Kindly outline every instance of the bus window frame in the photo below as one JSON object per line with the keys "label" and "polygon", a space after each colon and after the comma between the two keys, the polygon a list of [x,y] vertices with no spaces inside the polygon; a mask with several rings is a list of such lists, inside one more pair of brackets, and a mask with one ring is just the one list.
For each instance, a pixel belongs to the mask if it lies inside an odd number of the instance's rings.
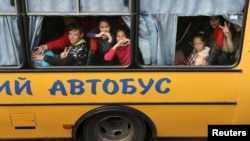
{"label": "bus window frame", "polygon": [[[128,0],[129,4],[128,5],[128,12],[123,12],[119,13],[115,12],[80,12],[80,0],[75,0],[76,2],[77,11],[75,12],[55,12],[57,13],[49,12],[43,12],[39,13],[35,12],[29,12],[28,9],[28,1],[30,0],[25,0],[26,4],[25,3],[25,8],[27,16],[72,16],[76,17],[87,16],[97,16],[95,17],[102,16],[112,16],[110,17],[119,16],[129,16],[131,17],[130,26],[131,26],[130,33],[129,32],[130,36],[131,37],[136,34],[135,32],[136,30],[135,29],[136,27],[134,26],[135,20],[135,18],[132,18],[137,14],[133,13],[135,12],[134,5],[137,1]],[[41,66],[37,66],[32,63],[31,58],[30,58],[29,62],[30,66],[34,69],[40,69],[44,70],[49,69],[49,70],[54,69],[68,69],[72,68],[77,69],[117,69],[123,69],[123,70],[130,67],[134,60],[133,59],[134,57],[132,56],[134,51],[135,46],[134,41],[135,43],[134,39],[131,38],[131,52],[130,50],[131,56],[130,58],[131,60],[129,64],[125,66],[119,65],[94,65],[86,66],[88,65],[82,66],[45,66],[47,67]]]}
{"label": "bus window frame", "polygon": [[[242,56],[243,47],[244,35],[246,31],[245,31],[247,16],[248,10],[248,6],[250,2],[250,0],[245,0],[245,6],[244,11],[240,14],[243,14],[243,20],[241,30],[241,34],[239,48],[240,55],[237,61],[232,64],[228,65],[215,65],[197,66],[179,65],[174,64],[154,65],[148,65],[142,64],[139,62],[138,61],[139,59],[137,54],[135,55],[136,59],[136,64],[139,68],[147,70],[147,69],[152,70],[150,69],[159,70],[170,70],[177,71],[181,70],[186,71],[192,71],[196,70],[201,71],[213,70],[211,71],[222,70],[226,70],[233,69],[237,70],[237,66],[240,64]],[[139,33],[139,23],[140,13],[137,17],[138,24],[136,28],[138,29],[137,33]],[[137,41],[136,44],[137,47],[135,52],[140,52],[139,45],[139,41]],[[208,16],[206,15],[198,15],[201,16]],[[138,38],[140,37],[136,37]],[[136,39],[138,40],[140,39]],[[175,48],[176,50],[176,47]]]}

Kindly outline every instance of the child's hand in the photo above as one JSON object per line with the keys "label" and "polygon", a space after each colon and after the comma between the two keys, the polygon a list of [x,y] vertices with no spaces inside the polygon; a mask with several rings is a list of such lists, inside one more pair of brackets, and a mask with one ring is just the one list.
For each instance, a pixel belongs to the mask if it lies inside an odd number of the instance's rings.
{"label": "child's hand", "polygon": [[108,42],[112,42],[112,37],[110,33],[108,32],[105,33],[105,34],[108,39]]}
{"label": "child's hand", "polygon": [[98,34],[96,34],[96,37],[101,38],[101,37],[104,38],[107,36],[105,32],[101,32]]}
{"label": "child's hand", "polygon": [[130,39],[123,39],[123,46],[126,46],[130,44]]}
{"label": "child's hand", "polygon": [[67,57],[70,50],[68,47],[65,47],[64,52],[63,51],[60,55],[60,58],[63,59]]}
{"label": "child's hand", "polygon": [[128,46],[126,45],[130,44],[130,40],[128,39],[122,39],[118,42],[119,44],[119,46]]}
{"label": "child's hand", "polygon": [[34,51],[31,55],[31,58],[35,60],[43,60],[44,56],[45,55],[40,54],[36,54]]}
{"label": "child's hand", "polygon": [[230,23],[227,24],[226,20],[224,23],[224,26],[219,25],[219,26],[222,30],[225,36],[227,37],[231,35],[231,33],[229,29],[230,25]]}
{"label": "child's hand", "polygon": [[47,50],[47,46],[45,45],[42,45],[38,46],[34,48],[35,50],[35,52],[33,53],[38,54],[44,54],[44,51]]}

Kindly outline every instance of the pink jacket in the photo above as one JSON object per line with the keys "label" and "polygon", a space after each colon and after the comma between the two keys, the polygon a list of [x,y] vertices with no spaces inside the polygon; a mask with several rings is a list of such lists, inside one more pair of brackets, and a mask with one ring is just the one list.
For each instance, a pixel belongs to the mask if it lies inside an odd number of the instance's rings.
{"label": "pink jacket", "polygon": [[105,55],[104,57],[105,61],[111,61],[116,57],[118,57],[119,61],[121,65],[128,65],[130,62],[130,47],[131,49],[130,43],[129,45],[122,47],[120,47],[116,49],[111,48]]}

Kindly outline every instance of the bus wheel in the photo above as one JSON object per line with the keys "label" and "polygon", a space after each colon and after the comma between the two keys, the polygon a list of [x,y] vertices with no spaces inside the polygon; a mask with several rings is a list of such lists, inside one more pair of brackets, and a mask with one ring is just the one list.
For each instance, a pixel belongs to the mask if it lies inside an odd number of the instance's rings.
{"label": "bus wheel", "polygon": [[84,141],[143,141],[145,137],[146,133],[146,126],[143,120],[142,120],[135,116],[131,115],[131,113],[127,113],[116,111],[111,111],[113,112],[108,112],[100,113],[89,118],[84,122],[83,127],[83,135]]}

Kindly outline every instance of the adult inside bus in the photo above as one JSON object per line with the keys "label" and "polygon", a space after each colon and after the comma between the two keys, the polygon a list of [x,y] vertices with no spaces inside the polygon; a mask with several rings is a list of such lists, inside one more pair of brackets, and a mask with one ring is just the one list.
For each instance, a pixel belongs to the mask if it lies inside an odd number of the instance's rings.
{"label": "adult inside bus", "polygon": [[[0,115],[0,140],[17,139],[43,139],[54,138],[77,139],[87,141],[135,141],[156,140],[160,138],[207,138],[210,134],[210,125],[250,125],[249,105],[250,101],[250,88],[248,84],[250,77],[250,44],[250,32],[250,22],[248,16],[249,0],[115,0],[0,0]],[[70,24],[66,24],[65,19],[71,19]],[[106,18],[105,22],[99,22]]]}

